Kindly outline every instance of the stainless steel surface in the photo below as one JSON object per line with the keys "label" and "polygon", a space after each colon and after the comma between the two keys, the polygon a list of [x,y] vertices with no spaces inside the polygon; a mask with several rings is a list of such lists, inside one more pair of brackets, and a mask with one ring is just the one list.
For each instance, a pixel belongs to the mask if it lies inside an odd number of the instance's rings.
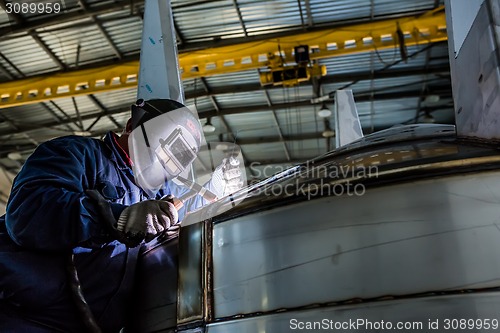
{"label": "stainless steel surface", "polygon": [[178,281],[178,231],[173,230],[167,235],[161,236],[141,248],[137,269],[136,282],[136,290],[132,322],[133,326],[129,332],[145,333],[152,332],[168,332],[169,327],[172,331],[176,325],[176,316]]}
{"label": "stainless steel surface", "polygon": [[337,90],[335,93],[335,135],[336,147],[344,146],[363,137],[363,134],[360,120],[353,95],[352,90]]}
{"label": "stainless steel surface", "polygon": [[179,244],[179,268],[178,266],[179,278],[177,323],[182,324],[195,321],[203,320],[205,312],[205,295],[206,289],[204,272],[205,273],[204,265],[207,258],[204,252],[206,247],[204,227],[203,223],[200,223],[181,228]]}
{"label": "stainless steel surface", "polygon": [[[487,293],[458,295],[395,300],[372,303],[365,303],[332,307],[327,307],[298,311],[293,311],[242,319],[237,319],[226,322],[208,324],[208,333],[239,333],[292,332],[296,331],[303,332],[447,332],[498,332],[498,327],[500,309],[499,292],[489,292]],[[407,329],[397,329],[397,325],[406,325]],[[320,329],[314,327],[314,322],[322,324]],[[490,329],[484,329],[486,323],[490,323]],[[307,326],[314,328],[309,329],[299,329]],[[492,321],[497,329],[492,329]],[[460,329],[461,325],[465,325],[466,329]],[[344,329],[339,326],[334,325],[343,325]],[[474,318],[474,322],[469,321]]]}
{"label": "stainless steel surface", "polygon": [[[212,240],[202,247],[213,256],[183,272],[187,276],[194,271],[197,277],[203,269],[214,277],[186,287],[206,297],[201,313],[205,313],[205,321],[214,332],[229,330],[238,331],[284,331],[266,323],[278,318],[288,318],[286,313],[302,309],[305,316],[317,317],[306,309],[317,306],[336,306],[332,311],[343,311],[345,304],[362,301],[354,315],[367,308],[391,306],[386,299],[399,299],[393,302],[406,302],[409,298],[462,292],[466,290],[475,293],[485,288],[500,288],[500,267],[494,264],[498,261],[500,228],[500,155],[497,146],[484,140],[457,139],[453,126],[422,125],[396,127],[363,138],[311,161],[282,172],[244,190],[246,197],[241,204],[203,223],[195,223],[182,229],[183,234],[189,235],[188,227],[213,225]],[[436,317],[445,318],[449,312],[446,306],[428,306]],[[204,208],[216,211],[231,203],[229,199]],[[415,308],[415,318],[423,318],[427,307]],[[428,303],[417,301],[406,308],[411,319],[411,309]],[[189,256],[183,256],[181,263],[189,263]],[[185,302],[180,308],[190,309],[191,304]],[[449,296],[439,296],[444,298],[433,304],[441,304]],[[475,304],[464,302],[462,309]],[[206,313],[213,310],[213,316],[207,318]],[[374,319],[381,314],[374,310]],[[205,326],[199,319],[196,325]]]}
{"label": "stainless steel surface", "polygon": [[481,6],[485,0],[445,0],[445,4],[446,8],[448,21],[447,22],[447,30],[449,47],[451,52],[453,51],[454,56],[457,56]]}
{"label": "stainless steel surface", "polygon": [[[499,124],[500,114],[500,47],[500,4],[498,0],[486,0],[482,5],[456,57],[454,55],[454,43],[449,44],[450,61],[457,132],[459,136],[470,136],[488,139],[500,139],[500,128]],[[460,18],[449,14],[447,18],[448,26],[452,26],[452,21],[457,20],[460,25],[464,24]],[[451,2],[447,2],[448,8]]]}
{"label": "stainless steel surface", "polygon": [[333,196],[299,203],[240,217],[215,225],[213,230],[214,306],[216,318],[317,304],[342,301],[358,298],[367,299],[389,295],[398,296],[435,291],[496,287],[500,285],[500,266],[491,264],[498,261],[500,250],[499,210],[500,206],[500,172],[483,172],[367,189],[362,196]]}
{"label": "stainless steel surface", "polygon": [[[401,163],[421,168],[422,160],[435,156],[452,160],[460,160],[469,155],[458,154],[458,146],[454,144],[438,144],[444,140],[450,141],[455,140],[455,126],[447,125],[421,124],[419,125],[401,126],[395,127],[366,136],[354,142],[325,154],[317,158],[276,173],[265,180],[236,193],[233,198],[225,198],[186,216],[183,222],[183,227],[201,221],[208,217],[219,216],[216,220],[226,219],[260,209],[264,205],[276,204],[281,205],[286,204],[295,197],[279,190],[279,187],[286,188],[301,186],[308,182],[315,182],[318,186],[326,185],[330,182],[341,182],[352,176],[352,172],[358,167],[367,171],[367,177],[371,169],[384,170],[397,173]],[[318,176],[325,177],[323,173],[329,168],[334,170],[328,174],[333,175],[333,179],[323,180]],[[233,209],[233,203],[244,199],[237,209]],[[491,149],[482,154],[492,154]],[[452,165],[443,167],[449,170]],[[277,192],[272,190],[277,186]],[[272,196],[265,194],[272,192]]]}

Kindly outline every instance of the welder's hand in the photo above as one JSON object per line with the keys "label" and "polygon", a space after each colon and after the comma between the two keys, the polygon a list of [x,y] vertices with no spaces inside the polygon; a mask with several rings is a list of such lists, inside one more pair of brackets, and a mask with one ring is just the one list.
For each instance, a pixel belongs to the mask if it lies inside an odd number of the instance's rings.
{"label": "welder's hand", "polygon": [[147,200],[132,205],[124,209],[118,220],[117,226],[117,230],[124,234],[131,244],[140,243],[143,239],[147,242],[151,241],[154,237],[178,222],[178,213],[173,203],[162,200]]}
{"label": "welder's hand", "polygon": [[242,188],[243,186],[242,174],[240,168],[240,163],[238,159],[232,157],[228,158],[224,158],[221,164],[214,171],[210,182],[211,188],[219,199],[235,192]]}
{"label": "welder's hand", "polygon": [[140,202],[127,207],[122,213],[119,218],[118,225],[113,215],[109,202],[96,190],[86,190],[86,194],[96,202],[100,218],[104,223],[111,237],[128,246],[133,247],[138,246],[145,238],[148,242],[157,234],[178,222],[178,214],[172,202],[165,201],[151,200]]}

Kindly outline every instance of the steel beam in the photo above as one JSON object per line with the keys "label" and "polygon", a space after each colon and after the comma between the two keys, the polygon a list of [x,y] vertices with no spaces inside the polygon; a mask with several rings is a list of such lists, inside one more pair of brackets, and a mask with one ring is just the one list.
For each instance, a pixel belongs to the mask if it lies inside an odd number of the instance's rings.
{"label": "steel beam", "polygon": [[[194,78],[266,67],[270,65],[279,45],[284,53],[285,62],[294,62],[292,51],[295,45],[308,44],[313,51],[310,56],[311,60],[315,60],[356,53],[392,48],[396,39],[397,23],[405,34],[405,42],[407,46],[418,44],[433,43],[447,40],[445,16],[441,9],[416,17],[406,17],[347,26],[341,28],[321,30],[262,40],[187,52],[179,54],[179,63],[183,79]],[[53,74],[12,81],[0,84],[1,97],[0,108],[84,94],[94,94],[98,92],[121,89],[137,85],[138,60],[93,68]]]}

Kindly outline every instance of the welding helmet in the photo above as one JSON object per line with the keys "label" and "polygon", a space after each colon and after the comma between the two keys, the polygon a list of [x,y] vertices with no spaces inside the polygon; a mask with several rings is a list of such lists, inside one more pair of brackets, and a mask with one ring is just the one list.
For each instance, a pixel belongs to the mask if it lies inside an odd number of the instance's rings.
{"label": "welding helmet", "polygon": [[187,170],[196,158],[202,142],[202,129],[197,116],[181,103],[168,99],[156,99],[147,101],[140,99],[132,106],[132,131],[129,137],[129,145],[130,155],[133,165],[134,176],[137,184],[151,196],[155,194],[164,185],[167,180],[172,180]]}

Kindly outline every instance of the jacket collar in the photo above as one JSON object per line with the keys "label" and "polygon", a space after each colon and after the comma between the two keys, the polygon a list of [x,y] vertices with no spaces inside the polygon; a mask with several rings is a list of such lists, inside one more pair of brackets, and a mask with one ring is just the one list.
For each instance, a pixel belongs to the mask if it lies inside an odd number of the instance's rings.
{"label": "jacket collar", "polygon": [[110,131],[105,136],[103,142],[108,146],[112,153],[110,157],[113,161],[115,161],[120,169],[131,168],[132,166],[132,162],[130,158],[126,152],[120,147],[117,141],[118,137],[115,133]]}

